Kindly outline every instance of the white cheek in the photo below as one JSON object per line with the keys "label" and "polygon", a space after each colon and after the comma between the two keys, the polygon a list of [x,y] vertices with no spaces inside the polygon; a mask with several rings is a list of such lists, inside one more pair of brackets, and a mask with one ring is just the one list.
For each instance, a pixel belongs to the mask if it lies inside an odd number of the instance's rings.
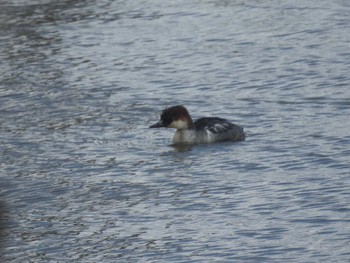
{"label": "white cheek", "polygon": [[178,129],[187,129],[188,127],[187,122],[184,121],[180,119],[172,122],[171,123],[168,127]]}

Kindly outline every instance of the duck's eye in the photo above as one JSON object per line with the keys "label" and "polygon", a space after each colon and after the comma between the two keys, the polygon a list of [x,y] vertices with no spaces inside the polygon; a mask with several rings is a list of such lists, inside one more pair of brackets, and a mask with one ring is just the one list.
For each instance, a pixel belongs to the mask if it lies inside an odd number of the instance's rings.
{"label": "duck's eye", "polygon": [[170,119],[169,116],[163,115],[162,114],[161,119],[163,122],[165,126],[171,125],[170,124],[172,121],[171,117]]}

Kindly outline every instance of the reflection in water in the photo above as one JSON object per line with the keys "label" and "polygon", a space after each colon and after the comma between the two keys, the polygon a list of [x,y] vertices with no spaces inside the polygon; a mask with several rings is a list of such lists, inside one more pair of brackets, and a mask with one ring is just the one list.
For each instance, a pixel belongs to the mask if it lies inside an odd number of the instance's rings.
{"label": "reflection in water", "polygon": [[1,198],[0,200],[0,261],[4,256],[4,252],[6,244],[6,236],[5,232],[7,227],[8,216],[8,212],[4,201]]}
{"label": "reflection in water", "polygon": [[172,144],[171,147],[172,147],[178,152],[182,152],[191,151],[192,149],[195,145],[191,144]]}

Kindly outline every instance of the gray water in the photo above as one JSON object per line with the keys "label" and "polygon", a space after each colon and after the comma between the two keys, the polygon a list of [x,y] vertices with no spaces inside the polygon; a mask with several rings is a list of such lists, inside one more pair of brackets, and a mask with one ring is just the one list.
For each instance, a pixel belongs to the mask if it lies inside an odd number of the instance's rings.
{"label": "gray water", "polygon": [[[0,16],[0,175],[3,239],[2,262],[350,262],[350,2],[345,0],[270,1],[185,1],[91,1],[33,1],[1,1]],[[170,146],[174,131],[169,129],[147,129],[149,125],[157,121],[162,108],[178,104],[186,105],[194,118],[205,116],[219,116],[244,126],[247,136],[246,142],[178,147]]]}

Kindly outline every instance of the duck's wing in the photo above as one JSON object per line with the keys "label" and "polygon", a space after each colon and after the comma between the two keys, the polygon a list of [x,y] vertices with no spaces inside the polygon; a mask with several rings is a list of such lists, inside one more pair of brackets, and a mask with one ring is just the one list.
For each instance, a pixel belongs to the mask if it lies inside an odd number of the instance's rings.
{"label": "duck's wing", "polygon": [[201,118],[194,122],[194,124],[197,130],[207,129],[208,130],[213,133],[224,133],[229,131],[237,125],[234,124],[225,119],[217,117],[203,117],[205,118]]}

